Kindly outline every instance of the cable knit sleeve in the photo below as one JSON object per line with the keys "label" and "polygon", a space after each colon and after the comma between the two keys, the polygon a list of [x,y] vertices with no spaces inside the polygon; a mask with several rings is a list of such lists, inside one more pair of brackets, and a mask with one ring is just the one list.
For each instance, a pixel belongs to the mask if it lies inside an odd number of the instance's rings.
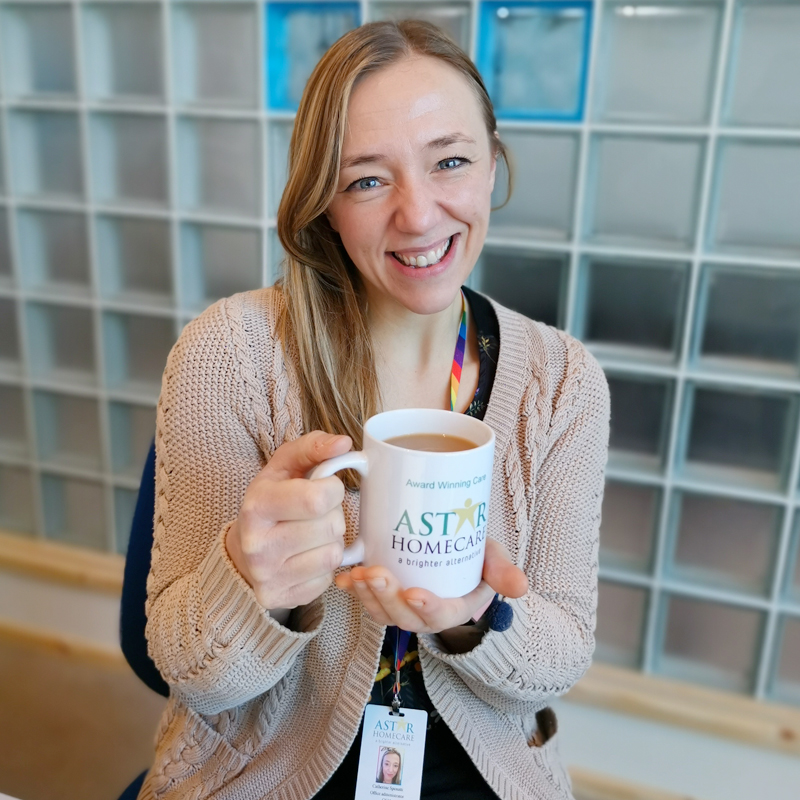
{"label": "cable knit sleeve", "polygon": [[[551,331],[547,357],[552,389],[534,380],[535,399],[527,410],[523,407],[520,417],[523,433],[511,437],[507,452],[495,455],[505,459],[506,482],[512,495],[511,512],[503,515],[498,538],[503,539],[529,578],[529,594],[511,602],[515,612],[511,628],[504,632],[488,631],[474,649],[462,654],[447,653],[437,636],[421,637],[425,661],[448,665],[476,696],[504,713],[525,715],[545,705],[548,699],[569,689],[589,668],[593,651],[597,593],[598,539],[609,426],[609,400],[607,383],[599,364],[577,340]],[[431,669],[425,683],[446,679],[441,670]],[[513,488],[515,474],[525,487],[525,502]],[[554,369],[554,363],[563,365],[563,371]]]}
{"label": "cable knit sleeve", "polygon": [[298,654],[318,630],[322,616],[321,605],[305,607],[293,620],[294,631],[282,626],[263,609],[227,555],[224,538],[237,513],[246,488],[274,449],[274,412],[254,385],[259,380],[248,354],[248,347],[270,348],[265,313],[253,331],[246,323],[241,295],[216,304],[187,326],[168,357],[157,414],[155,531],[151,570],[148,578],[147,629],[149,652],[173,693],[199,713],[213,714],[239,705],[269,690],[286,674]]}

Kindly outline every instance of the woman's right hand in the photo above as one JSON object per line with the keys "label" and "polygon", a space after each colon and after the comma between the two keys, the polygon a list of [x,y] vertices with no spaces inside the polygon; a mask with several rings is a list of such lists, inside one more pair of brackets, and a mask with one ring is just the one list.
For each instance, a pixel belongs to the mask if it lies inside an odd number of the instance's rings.
{"label": "woman's right hand", "polygon": [[265,609],[290,608],[309,603],[323,593],[332,582],[343,556],[345,524],[343,509],[344,485],[337,476],[311,481],[304,476],[319,463],[349,451],[353,445],[350,437],[315,431],[280,446],[269,461],[248,486],[238,516],[226,536],[226,548],[235,566],[253,589],[257,600]]}

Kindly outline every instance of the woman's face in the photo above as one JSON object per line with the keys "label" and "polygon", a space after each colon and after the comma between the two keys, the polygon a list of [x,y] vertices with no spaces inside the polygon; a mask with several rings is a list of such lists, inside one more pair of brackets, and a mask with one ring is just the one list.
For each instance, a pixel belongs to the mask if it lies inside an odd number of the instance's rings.
{"label": "woman's face", "polygon": [[387,753],[383,758],[383,772],[384,782],[392,782],[399,771],[400,763],[400,759],[399,755],[392,753]]}
{"label": "woman's face", "polygon": [[450,65],[432,57],[410,57],[363,78],[351,95],[337,191],[326,214],[364,280],[370,302],[391,301],[419,314],[435,313],[449,307],[474,266],[482,248],[488,225],[496,161],[478,101],[467,80]]}

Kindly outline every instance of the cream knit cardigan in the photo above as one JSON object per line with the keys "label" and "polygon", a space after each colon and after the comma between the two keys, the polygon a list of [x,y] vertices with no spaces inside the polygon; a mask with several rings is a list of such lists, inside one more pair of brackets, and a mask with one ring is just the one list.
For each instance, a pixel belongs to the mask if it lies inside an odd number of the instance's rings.
{"label": "cream knit cardigan", "polygon": [[[157,734],[156,755],[139,798],[241,800],[308,800],[333,773],[354,740],[376,674],[385,628],[372,620],[356,600],[332,586],[313,603],[295,610],[285,628],[263,609],[226,554],[224,537],[248,485],[279,445],[304,433],[297,376],[276,335],[274,325],[285,303],[279,291],[264,288],[219,301],[186,327],[169,356],[158,405],[155,534],[147,602],[149,651],[172,691]],[[603,371],[580,343],[567,335],[496,305],[501,339],[498,367],[485,420],[497,435],[488,534],[503,543],[530,580],[529,594],[513,602],[514,622],[507,632],[488,631],[473,651],[452,655],[435,634],[418,637],[425,685],[435,706],[494,791],[505,800],[563,800],[573,795],[557,752],[557,735],[540,747],[530,745],[536,712],[575,683],[589,666],[594,646],[599,524],[608,433],[609,400]],[[344,504],[350,542],[358,515],[358,493],[348,491]]]}

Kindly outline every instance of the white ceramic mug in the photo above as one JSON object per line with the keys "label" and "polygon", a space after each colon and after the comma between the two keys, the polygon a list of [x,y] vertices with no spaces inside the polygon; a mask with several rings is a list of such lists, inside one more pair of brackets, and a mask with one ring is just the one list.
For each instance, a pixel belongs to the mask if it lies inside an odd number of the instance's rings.
{"label": "white ceramic mug", "polygon": [[[480,420],[461,414],[436,409],[399,409],[372,416],[364,427],[363,450],[348,453],[320,464],[308,475],[312,479],[327,477],[340,470],[351,468],[362,474],[359,535],[345,551],[342,566],[363,563],[368,566],[382,565],[397,576],[403,588],[421,587],[445,598],[464,596],[480,583],[482,572],[492,476],[495,437],[491,428]],[[434,452],[411,449],[387,443],[387,439],[409,434],[443,434],[464,438],[475,444],[474,448],[449,452]]]}

